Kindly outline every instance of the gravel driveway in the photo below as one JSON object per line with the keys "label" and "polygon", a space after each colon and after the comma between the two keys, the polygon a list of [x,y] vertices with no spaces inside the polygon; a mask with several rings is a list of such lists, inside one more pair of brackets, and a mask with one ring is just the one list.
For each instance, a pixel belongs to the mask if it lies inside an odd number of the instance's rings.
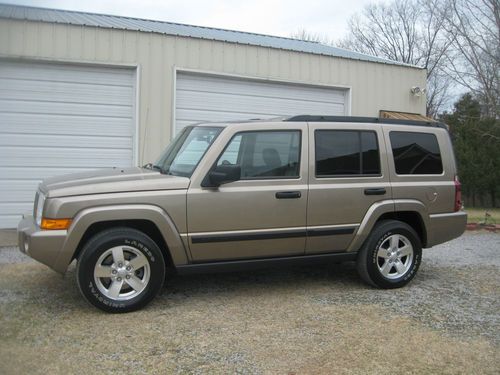
{"label": "gravel driveway", "polygon": [[500,235],[488,233],[468,233],[455,241],[425,251],[419,274],[407,288],[388,291],[374,289],[362,284],[352,263],[213,275],[177,276],[169,280],[163,294],[144,310],[124,315],[107,315],[86,304],[77,292],[73,267],[64,278],[45,267],[25,257],[14,248],[0,248],[0,374],[41,373],[145,373],[279,373],[284,374],[325,373],[345,374],[358,373],[386,374],[390,371],[395,373],[496,374],[500,373]]}

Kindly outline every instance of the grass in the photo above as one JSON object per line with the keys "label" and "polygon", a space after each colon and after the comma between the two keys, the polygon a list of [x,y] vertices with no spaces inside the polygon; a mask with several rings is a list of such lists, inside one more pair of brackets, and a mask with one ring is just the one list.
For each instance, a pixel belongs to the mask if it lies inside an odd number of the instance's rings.
{"label": "grass", "polygon": [[485,214],[486,212],[491,215],[487,220],[488,224],[500,224],[500,208],[466,208],[465,210],[468,215],[468,223],[477,223],[484,222],[485,218]]}

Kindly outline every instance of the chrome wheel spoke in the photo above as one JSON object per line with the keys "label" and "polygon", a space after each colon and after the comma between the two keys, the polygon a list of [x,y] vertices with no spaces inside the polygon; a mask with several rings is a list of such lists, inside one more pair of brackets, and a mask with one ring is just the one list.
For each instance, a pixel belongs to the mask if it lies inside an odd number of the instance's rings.
{"label": "chrome wheel spoke", "polygon": [[136,291],[138,292],[142,291],[145,287],[145,285],[142,280],[137,277],[137,276],[134,275],[124,281],[132,288]]}
{"label": "chrome wheel spoke", "polygon": [[400,254],[400,257],[409,256],[413,252],[412,248],[408,245],[405,244],[404,246],[399,249],[398,250]]}
{"label": "chrome wheel spoke", "polygon": [[402,262],[398,260],[398,261],[395,262],[394,265],[399,275],[403,275],[406,271],[406,267],[405,266]]}
{"label": "chrome wheel spoke", "polygon": [[129,261],[129,265],[135,270],[137,270],[143,267],[148,264],[148,262],[147,258],[143,255],[139,255]]}
{"label": "chrome wheel spoke", "polygon": [[113,261],[115,264],[119,264],[119,263],[123,264],[124,260],[124,256],[123,249],[122,247],[116,247],[112,249]]}
{"label": "chrome wheel spoke", "polygon": [[95,269],[94,271],[94,275],[99,278],[110,278],[112,275],[112,268],[109,266],[105,266],[98,264]]}
{"label": "chrome wheel spoke", "polygon": [[393,264],[394,263],[390,263],[389,260],[386,260],[384,264],[382,265],[381,269],[382,275],[387,276],[392,268]]}
{"label": "chrome wheel spoke", "polygon": [[121,289],[123,285],[123,280],[119,281],[115,280],[114,282],[113,280],[108,290],[108,294],[110,298],[114,298],[115,299],[119,296]]}
{"label": "chrome wheel spoke", "polygon": [[389,249],[385,249],[381,247],[380,247],[377,253],[377,256],[385,259],[389,257],[388,256]]}
{"label": "chrome wheel spoke", "polygon": [[392,251],[396,251],[398,249],[400,237],[399,235],[395,234],[396,235],[391,236],[390,241],[390,248]]}

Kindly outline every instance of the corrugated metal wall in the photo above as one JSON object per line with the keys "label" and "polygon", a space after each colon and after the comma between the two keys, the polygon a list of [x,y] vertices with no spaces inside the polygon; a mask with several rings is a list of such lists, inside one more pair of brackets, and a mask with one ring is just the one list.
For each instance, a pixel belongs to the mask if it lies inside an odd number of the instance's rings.
{"label": "corrugated metal wall", "polygon": [[343,59],[261,47],[149,33],[37,22],[7,20],[1,19],[0,24],[0,56],[107,64],[130,64],[139,66],[139,163],[153,160],[170,139],[172,127],[172,113],[174,86],[174,67],[311,84],[349,86],[351,90],[351,114],[359,116],[378,116],[379,110],[392,110],[424,114],[425,110],[425,99],[411,96],[410,87],[417,85],[425,88],[425,71],[413,68]]}

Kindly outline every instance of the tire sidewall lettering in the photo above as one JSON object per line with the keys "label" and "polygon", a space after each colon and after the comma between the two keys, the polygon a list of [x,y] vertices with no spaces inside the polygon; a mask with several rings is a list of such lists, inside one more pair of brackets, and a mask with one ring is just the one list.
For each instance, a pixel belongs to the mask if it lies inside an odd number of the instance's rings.
{"label": "tire sidewall lettering", "polygon": [[123,239],[124,244],[129,246],[134,247],[140,250],[148,257],[149,261],[154,263],[155,262],[155,258],[152,252],[151,251],[146,245],[139,241],[135,240],[127,239]]}

